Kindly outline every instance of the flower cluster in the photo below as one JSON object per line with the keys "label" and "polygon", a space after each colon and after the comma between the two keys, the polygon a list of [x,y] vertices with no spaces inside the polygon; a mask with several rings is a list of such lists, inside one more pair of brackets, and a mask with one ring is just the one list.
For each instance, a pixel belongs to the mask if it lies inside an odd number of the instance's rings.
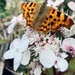
{"label": "flower cluster", "polygon": [[[14,61],[13,63],[14,65],[14,71],[16,71],[19,67],[21,63],[24,67],[26,64],[26,68],[29,69],[30,69],[30,74],[33,75],[33,74],[36,75],[41,75],[43,69],[44,72],[45,70],[53,67],[54,65],[54,68],[61,72],[63,72],[67,70],[68,68],[68,61],[65,59],[70,55],[66,54],[69,53],[74,56],[73,57],[75,56],[75,40],[74,38],[70,38],[70,36],[74,34],[75,30],[75,25],[72,26],[70,30],[66,29],[65,28],[61,29],[61,31],[63,34],[64,35],[69,38],[65,38],[63,41],[61,37],[59,40],[59,37],[54,36],[56,35],[52,35],[49,33],[48,35],[44,36],[43,34],[39,34],[38,32],[32,30],[30,27],[26,26],[26,20],[21,16],[23,16],[22,14],[17,17],[13,17],[13,19],[9,22],[5,23],[4,25],[8,26],[7,31],[10,35],[12,31],[13,33],[14,26],[15,26],[17,22],[21,24],[21,26],[25,26],[25,28],[24,35],[23,33],[21,38],[19,37],[20,38],[15,38],[10,44],[9,50],[5,52],[4,57],[4,59],[12,59],[13,57]],[[60,1],[58,0],[57,1],[51,4],[50,5],[54,6],[54,7],[59,5],[65,0],[62,0],[62,2],[58,2]],[[49,1],[48,4],[49,5]],[[68,5],[70,5],[69,3]]]}

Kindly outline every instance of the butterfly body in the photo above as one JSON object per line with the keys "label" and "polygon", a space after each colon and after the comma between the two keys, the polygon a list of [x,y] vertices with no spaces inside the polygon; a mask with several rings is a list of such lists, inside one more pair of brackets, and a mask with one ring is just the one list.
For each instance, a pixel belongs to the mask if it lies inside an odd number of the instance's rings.
{"label": "butterfly body", "polygon": [[27,25],[34,29],[35,30],[39,32],[42,32],[46,35],[49,31],[50,33],[50,31],[55,33],[55,32],[59,31],[57,30],[61,28],[59,27],[65,27],[70,28],[74,23],[71,18],[66,15],[58,10],[52,7],[48,6],[46,6],[46,0],[41,6],[39,3],[33,2],[26,2],[22,4],[22,10],[24,10],[23,15],[23,16],[27,21]]}

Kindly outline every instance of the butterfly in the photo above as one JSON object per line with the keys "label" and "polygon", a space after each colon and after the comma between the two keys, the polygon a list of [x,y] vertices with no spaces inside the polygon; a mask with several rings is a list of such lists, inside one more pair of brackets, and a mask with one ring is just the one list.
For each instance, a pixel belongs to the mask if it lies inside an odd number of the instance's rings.
{"label": "butterfly", "polygon": [[27,26],[30,26],[32,29],[38,31],[36,32],[41,32],[45,34],[43,35],[45,35],[50,32],[55,33],[61,28],[59,27],[65,27],[69,29],[70,29],[70,28],[74,23],[72,19],[68,16],[60,11],[56,9],[51,6],[47,6],[47,0],[45,0],[43,4],[41,5],[40,3],[34,2],[25,2],[23,3],[21,9],[22,7],[23,12],[23,16],[27,21]]}

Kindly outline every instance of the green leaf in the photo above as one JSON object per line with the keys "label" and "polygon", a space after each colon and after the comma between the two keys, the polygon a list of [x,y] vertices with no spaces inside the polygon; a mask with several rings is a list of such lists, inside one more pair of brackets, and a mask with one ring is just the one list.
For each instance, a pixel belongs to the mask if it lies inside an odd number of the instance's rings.
{"label": "green leaf", "polygon": [[44,74],[49,75],[54,75],[53,70],[53,68],[48,68],[50,69],[45,69],[47,70],[43,71]]}
{"label": "green leaf", "polygon": [[75,58],[72,58],[70,62],[69,61],[69,65],[68,70],[75,70]]}
{"label": "green leaf", "polygon": [[10,40],[6,39],[0,39],[0,45],[5,44],[10,42]]}
{"label": "green leaf", "polygon": [[48,73],[50,74],[47,75],[54,75],[53,70],[53,68],[49,68],[51,69],[48,69]]}

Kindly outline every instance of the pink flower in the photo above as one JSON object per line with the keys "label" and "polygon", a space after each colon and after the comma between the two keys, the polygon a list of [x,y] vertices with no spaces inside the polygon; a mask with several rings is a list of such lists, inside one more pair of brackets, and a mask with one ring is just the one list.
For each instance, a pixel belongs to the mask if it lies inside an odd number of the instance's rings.
{"label": "pink flower", "polygon": [[75,54],[75,39],[73,38],[67,38],[63,40],[61,47],[63,51],[70,52],[71,54],[71,52]]}
{"label": "pink flower", "polygon": [[48,40],[48,43],[51,44],[53,42],[54,38],[52,35]]}

